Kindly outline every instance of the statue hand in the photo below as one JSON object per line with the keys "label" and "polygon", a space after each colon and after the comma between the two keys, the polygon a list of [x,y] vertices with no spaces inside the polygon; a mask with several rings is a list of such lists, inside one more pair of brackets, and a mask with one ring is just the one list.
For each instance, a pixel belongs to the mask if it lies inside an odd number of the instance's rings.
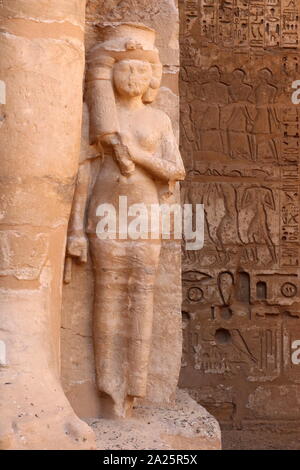
{"label": "statue hand", "polygon": [[122,144],[122,139],[119,133],[115,132],[117,133],[107,134],[101,137],[101,140],[99,140],[98,145],[100,148],[104,143],[104,145],[112,148],[113,150],[113,155],[115,160],[119,167],[120,171],[122,175],[127,177],[133,174],[135,170],[135,166],[133,162],[130,154],[128,150],[127,146]]}
{"label": "statue hand", "polygon": [[68,236],[67,245],[67,254],[70,256],[78,258],[81,262],[85,263],[87,262],[88,246],[88,241],[86,236],[83,232],[79,234],[73,234]]}
{"label": "statue hand", "polygon": [[120,144],[118,144],[113,146],[114,150],[114,156],[116,161],[117,161],[120,171],[123,176],[127,176],[127,177],[133,174],[135,170],[135,165],[132,159],[127,146]]}
{"label": "statue hand", "polygon": [[101,137],[101,139],[98,144],[102,145],[103,144],[112,147],[121,143],[120,137],[118,133],[110,133],[112,134],[107,134]]}

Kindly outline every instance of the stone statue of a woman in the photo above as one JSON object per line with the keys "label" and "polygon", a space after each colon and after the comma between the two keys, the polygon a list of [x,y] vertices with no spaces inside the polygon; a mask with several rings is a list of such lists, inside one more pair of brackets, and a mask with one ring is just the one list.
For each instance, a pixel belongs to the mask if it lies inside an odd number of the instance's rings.
{"label": "stone statue of a woman", "polygon": [[151,344],[153,313],[153,294],[160,254],[161,242],[158,236],[155,240],[149,233],[136,240],[127,237],[127,228],[120,223],[115,233],[108,233],[106,239],[97,232],[99,217],[98,209],[103,203],[114,206],[118,221],[120,196],[129,208],[135,208],[134,204],[143,204],[150,212],[150,206],[158,203],[171,191],[176,181],[184,179],[185,172],[170,121],[165,113],[150,106],[160,86],[162,68],[155,44],[155,31],[140,24],[119,23],[101,26],[103,40],[94,46],[89,55],[86,83],[89,114],[90,143],[102,154],[100,168],[92,186],[90,176],[91,160],[87,151],[80,167],[69,228],[68,255],[77,257],[86,262],[88,245],[93,265],[95,282],[93,327],[97,385],[110,411],[110,416],[123,417],[130,411],[135,397],[145,397]]}

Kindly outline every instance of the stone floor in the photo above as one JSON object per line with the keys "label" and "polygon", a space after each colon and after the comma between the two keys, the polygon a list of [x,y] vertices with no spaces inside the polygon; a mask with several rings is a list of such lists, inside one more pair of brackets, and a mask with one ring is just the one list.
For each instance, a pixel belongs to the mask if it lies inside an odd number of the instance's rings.
{"label": "stone floor", "polygon": [[99,449],[110,450],[196,450],[219,450],[221,446],[221,435],[218,422],[207,411],[188,396],[186,392],[178,391],[177,398],[175,405],[162,408],[151,406],[139,406],[134,409],[133,417],[130,419],[115,421],[104,419],[97,420],[90,423],[95,431],[97,437]]}
{"label": "stone floor", "polygon": [[239,431],[235,430],[230,431],[226,430],[222,430],[222,448],[225,450],[300,450],[300,432],[294,432],[282,431],[281,429],[265,430],[256,430]]}

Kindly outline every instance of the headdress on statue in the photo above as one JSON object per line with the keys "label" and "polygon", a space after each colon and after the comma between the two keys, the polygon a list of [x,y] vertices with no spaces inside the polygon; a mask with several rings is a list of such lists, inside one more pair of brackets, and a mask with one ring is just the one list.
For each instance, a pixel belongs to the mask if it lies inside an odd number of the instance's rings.
{"label": "headdress on statue", "polygon": [[87,82],[99,79],[108,79],[111,75],[111,70],[115,62],[123,60],[140,60],[149,62],[152,67],[152,79],[149,88],[143,97],[144,103],[151,103],[155,98],[159,88],[162,76],[162,65],[160,61],[158,50],[155,46],[155,42],[156,34],[154,30],[140,23],[113,23],[107,24],[106,23],[98,25],[101,41],[96,44],[90,51],[88,55],[88,63]]}

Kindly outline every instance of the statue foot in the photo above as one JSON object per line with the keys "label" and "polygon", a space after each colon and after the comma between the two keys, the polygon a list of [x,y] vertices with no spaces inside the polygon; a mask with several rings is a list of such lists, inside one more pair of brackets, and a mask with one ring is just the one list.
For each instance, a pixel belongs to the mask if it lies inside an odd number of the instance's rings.
{"label": "statue foot", "polygon": [[60,383],[51,374],[44,373],[36,379],[31,373],[26,373],[21,377],[16,375],[10,382],[6,381],[2,384],[0,413],[1,417],[0,428],[0,450],[89,450],[96,449],[96,443],[94,433],[90,427],[76,416],[63,392]]}
{"label": "statue foot", "polygon": [[131,417],[135,398],[132,396],[126,396],[125,399],[114,400],[108,395],[104,393],[101,393],[101,412],[102,418],[109,419],[119,419]]}

